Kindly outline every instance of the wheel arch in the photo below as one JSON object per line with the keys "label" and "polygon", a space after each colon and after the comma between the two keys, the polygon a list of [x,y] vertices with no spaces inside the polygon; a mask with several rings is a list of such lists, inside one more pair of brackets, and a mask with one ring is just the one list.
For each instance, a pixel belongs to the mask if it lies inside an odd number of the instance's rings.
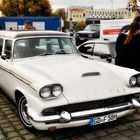
{"label": "wheel arch", "polygon": [[15,92],[15,103],[17,104],[18,101],[21,96],[24,96],[23,92],[17,89]]}

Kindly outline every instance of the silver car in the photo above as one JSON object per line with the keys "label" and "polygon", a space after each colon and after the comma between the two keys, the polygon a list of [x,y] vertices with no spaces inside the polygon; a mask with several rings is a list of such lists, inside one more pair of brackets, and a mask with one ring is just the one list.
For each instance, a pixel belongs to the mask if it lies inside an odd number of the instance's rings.
{"label": "silver car", "polygon": [[96,60],[108,63],[112,63],[113,64],[115,63],[116,51],[116,41],[113,39],[109,40],[97,39],[92,39],[94,40],[90,40],[83,43],[77,47],[81,55],[84,57]]}

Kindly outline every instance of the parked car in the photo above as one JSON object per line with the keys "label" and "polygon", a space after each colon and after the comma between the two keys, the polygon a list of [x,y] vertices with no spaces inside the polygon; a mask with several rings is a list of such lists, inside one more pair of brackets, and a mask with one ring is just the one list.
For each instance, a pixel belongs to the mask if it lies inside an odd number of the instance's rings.
{"label": "parked car", "polygon": [[116,50],[116,40],[112,39],[111,40],[97,39],[92,39],[94,40],[90,40],[83,43],[77,47],[79,51],[82,56],[88,58],[93,59],[104,62],[115,64]]}
{"label": "parked car", "polygon": [[140,107],[140,73],[134,70],[92,60],[83,58],[78,52],[70,36],[65,33],[53,31],[0,31],[0,88],[16,103],[19,116],[23,124],[30,129],[35,128],[41,130],[50,130],[58,128],[73,127],[85,125],[90,125],[92,126],[116,120],[121,117],[132,112],[136,109]]}
{"label": "parked car", "polygon": [[98,24],[91,24],[87,25],[83,31],[78,31],[76,34],[76,45],[79,45],[84,42],[90,39],[93,39],[101,37],[100,36],[100,25]]}

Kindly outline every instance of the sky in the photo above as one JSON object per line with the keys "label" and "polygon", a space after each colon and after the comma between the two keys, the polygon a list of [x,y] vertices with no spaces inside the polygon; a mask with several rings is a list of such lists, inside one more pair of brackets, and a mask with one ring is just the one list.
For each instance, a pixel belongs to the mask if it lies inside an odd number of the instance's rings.
{"label": "sky", "polygon": [[50,1],[52,8],[63,8],[69,6],[92,6],[96,9],[103,8],[111,9],[110,8],[116,9],[117,8],[124,8],[124,7],[126,8],[128,0],[50,0]]}

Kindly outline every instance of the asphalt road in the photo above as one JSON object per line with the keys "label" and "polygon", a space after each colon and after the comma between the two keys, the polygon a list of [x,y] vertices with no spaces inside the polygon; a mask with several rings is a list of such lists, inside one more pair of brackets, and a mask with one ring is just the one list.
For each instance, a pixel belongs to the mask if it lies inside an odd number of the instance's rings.
{"label": "asphalt road", "polygon": [[0,140],[140,140],[140,112],[139,110],[128,116],[121,118],[116,121],[109,123],[92,127],[90,126],[86,126],[74,128],[61,129],[54,131],[56,132],[43,131],[39,131],[37,130],[33,132],[28,131],[21,123],[18,117],[16,107],[1,91],[0,94]]}

